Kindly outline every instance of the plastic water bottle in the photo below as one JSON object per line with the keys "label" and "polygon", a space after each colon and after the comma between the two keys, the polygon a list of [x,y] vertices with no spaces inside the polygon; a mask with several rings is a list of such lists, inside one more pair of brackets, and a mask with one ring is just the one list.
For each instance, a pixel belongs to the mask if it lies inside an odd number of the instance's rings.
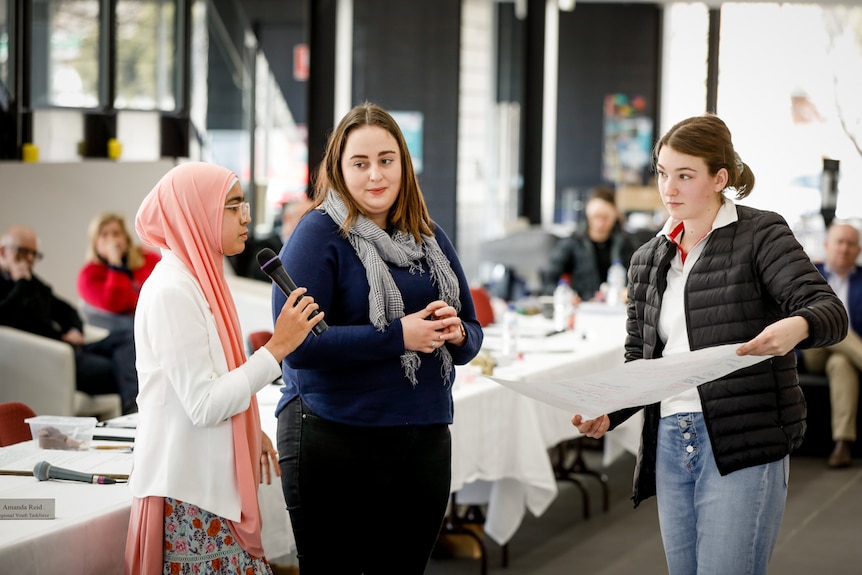
{"label": "plastic water bottle", "polygon": [[553,316],[554,330],[560,332],[568,330],[570,326],[573,309],[572,301],[574,293],[572,289],[565,280],[560,280],[554,291],[553,298],[554,311]]}
{"label": "plastic water bottle", "polygon": [[502,346],[501,353],[503,357],[514,360],[518,354],[518,315],[514,305],[510,303],[503,316],[502,331]]}
{"label": "plastic water bottle", "polygon": [[626,272],[620,260],[616,259],[612,264],[608,271],[607,281],[608,287],[606,302],[610,305],[617,305],[623,303],[623,296],[626,286]]}

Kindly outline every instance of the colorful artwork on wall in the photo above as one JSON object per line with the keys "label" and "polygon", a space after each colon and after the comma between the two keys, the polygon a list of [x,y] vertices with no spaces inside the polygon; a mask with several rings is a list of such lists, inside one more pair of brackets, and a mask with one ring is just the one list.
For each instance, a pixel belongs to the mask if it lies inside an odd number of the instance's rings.
{"label": "colorful artwork on wall", "polygon": [[603,174],[605,180],[618,186],[627,185],[644,185],[649,179],[649,173],[651,150],[653,143],[653,119],[647,115],[646,99],[640,95],[631,96],[619,93],[606,95],[604,102]]}

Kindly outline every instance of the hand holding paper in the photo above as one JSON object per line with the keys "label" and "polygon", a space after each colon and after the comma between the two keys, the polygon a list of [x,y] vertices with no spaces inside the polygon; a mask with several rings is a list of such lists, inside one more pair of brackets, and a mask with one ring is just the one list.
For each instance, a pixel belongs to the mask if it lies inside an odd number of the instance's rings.
{"label": "hand holding paper", "polygon": [[738,343],[698,350],[693,352],[655,359],[633,361],[603,372],[587,374],[574,373],[565,379],[513,381],[491,378],[501,384],[527,396],[582,416],[586,420],[624,408],[642,406],[657,402],[689,389],[765,360],[771,356],[737,356]]}
{"label": "hand holding paper", "polygon": [[608,415],[602,415],[594,419],[586,419],[580,414],[575,414],[572,419],[572,424],[578,428],[579,432],[588,437],[597,439],[602,437],[608,430],[610,426],[610,421]]}

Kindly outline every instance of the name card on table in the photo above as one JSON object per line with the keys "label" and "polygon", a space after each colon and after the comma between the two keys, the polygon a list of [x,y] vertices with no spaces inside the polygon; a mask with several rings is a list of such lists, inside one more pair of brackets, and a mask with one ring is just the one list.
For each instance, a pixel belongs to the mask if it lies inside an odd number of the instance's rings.
{"label": "name card on table", "polygon": [[55,499],[51,498],[0,498],[0,520],[13,519],[55,519]]}

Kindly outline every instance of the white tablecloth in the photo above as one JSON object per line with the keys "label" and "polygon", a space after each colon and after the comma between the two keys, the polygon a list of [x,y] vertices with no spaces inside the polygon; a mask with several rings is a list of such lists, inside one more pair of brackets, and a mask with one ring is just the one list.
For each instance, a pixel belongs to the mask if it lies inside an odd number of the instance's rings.
{"label": "white tablecloth", "polygon": [[[0,498],[46,498],[55,500],[55,519],[36,520],[0,519],[0,572],[18,575],[42,575],[60,573],[65,575],[122,574],[125,544],[130,512],[131,497],[126,484],[100,485],[66,481],[39,481],[34,477],[0,476]],[[87,452],[88,460],[101,459],[105,464],[79,466],[67,461],[70,452],[37,449],[32,441],[0,449],[0,467],[7,469],[19,469],[15,464],[3,465],[4,460],[16,454],[16,449],[26,448],[39,454],[38,459],[63,467],[89,473],[128,473],[131,466],[131,455],[112,452],[99,453]],[[32,469],[28,463],[25,468]]]}
{"label": "white tablecloth", "polygon": [[468,384],[457,384],[454,391],[455,403],[455,417],[452,427],[452,491],[457,493],[457,503],[488,503],[484,528],[486,533],[501,544],[509,540],[520,524],[526,507],[535,515],[543,513],[557,495],[557,485],[544,443],[541,427],[533,401],[490,380],[484,378]]}

